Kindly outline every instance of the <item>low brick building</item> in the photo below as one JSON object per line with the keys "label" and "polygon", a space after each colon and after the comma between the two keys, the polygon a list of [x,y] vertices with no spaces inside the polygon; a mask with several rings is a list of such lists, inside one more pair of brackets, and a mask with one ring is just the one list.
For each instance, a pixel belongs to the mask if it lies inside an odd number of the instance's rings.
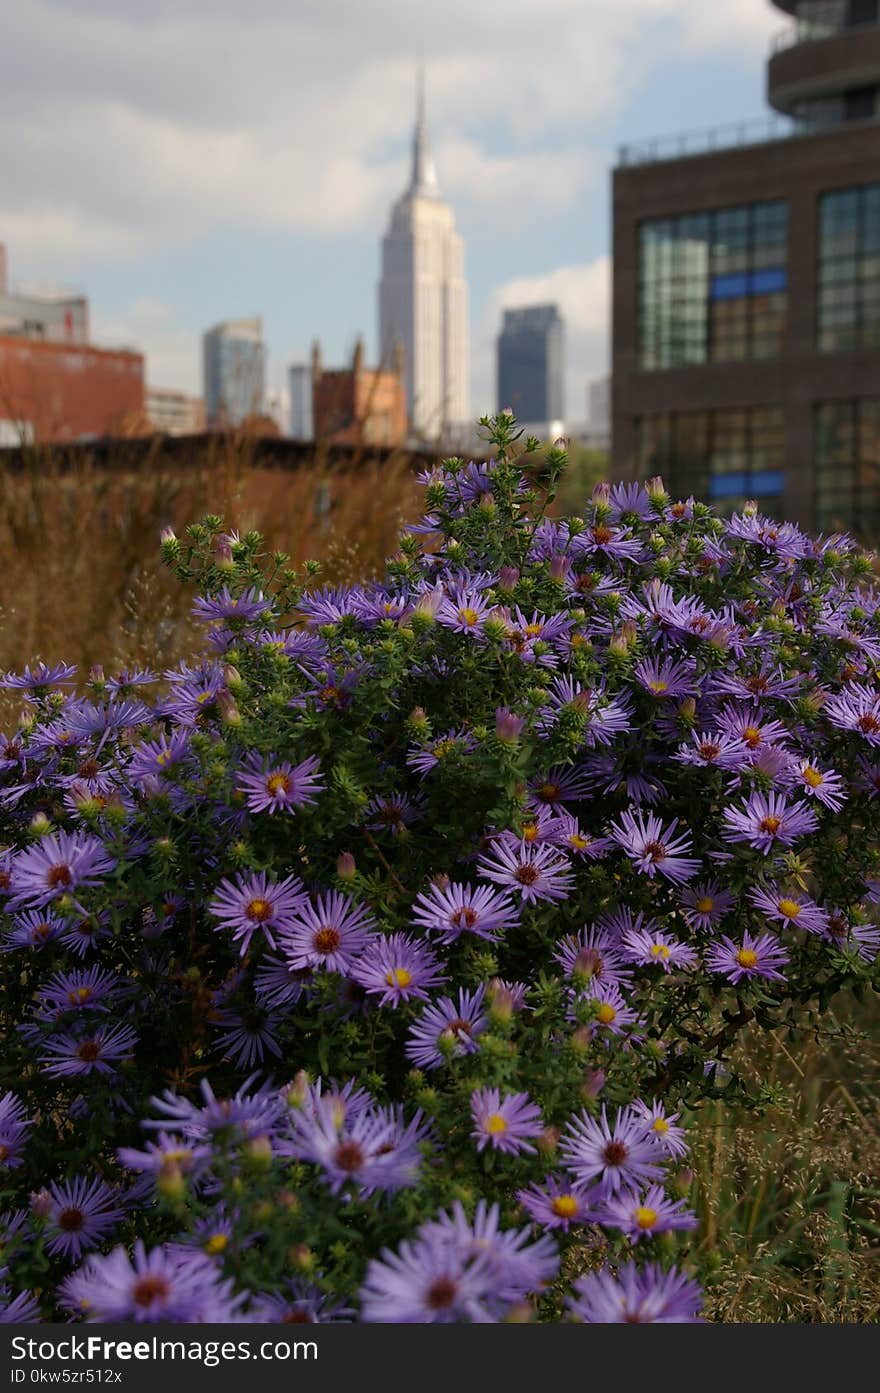
{"label": "low brick building", "polygon": [[110,350],[0,335],[0,420],[4,438],[16,433],[23,439],[38,442],[67,442],[126,432],[128,422],[143,417],[145,404],[143,355],[127,350]]}
{"label": "low brick building", "polygon": [[407,440],[407,415],[405,382],[402,350],[397,350],[392,370],[365,368],[363,343],[359,340],[354,352],[351,369],[323,369],[319,344],[314,345],[312,355],[312,381],[314,436],[316,441],[338,444],[400,446]]}

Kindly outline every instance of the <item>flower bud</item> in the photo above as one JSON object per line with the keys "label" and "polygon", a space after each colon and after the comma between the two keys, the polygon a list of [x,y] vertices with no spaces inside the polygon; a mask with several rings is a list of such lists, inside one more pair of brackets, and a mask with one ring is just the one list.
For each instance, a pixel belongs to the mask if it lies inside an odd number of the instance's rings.
{"label": "flower bud", "polygon": [[311,1270],[314,1264],[314,1255],[308,1245],[304,1243],[300,1243],[291,1247],[288,1252],[288,1259],[294,1269],[300,1272],[307,1272]]}
{"label": "flower bud", "polygon": [[649,499],[654,503],[666,503],[668,496],[661,476],[654,476],[647,481],[645,486]]}
{"label": "flower bud", "polygon": [[536,1145],[537,1149],[542,1155],[549,1156],[555,1153],[561,1134],[561,1128],[551,1125],[544,1128],[542,1132],[536,1139]]}
{"label": "flower bud", "polygon": [[263,1171],[268,1169],[271,1163],[273,1154],[271,1140],[268,1135],[264,1134],[249,1139],[245,1144],[244,1149],[245,1158],[253,1169]]}
{"label": "flower bud", "polygon": [[505,593],[509,593],[513,591],[520,577],[520,573],[519,568],[512,566],[504,566],[500,568],[498,582],[498,589]]}
{"label": "flower bud", "polygon": [[178,1203],[184,1198],[186,1191],[186,1181],[180,1166],[176,1161],[166,1161],[161,1165],[157,1178],[157,1190],[162,1197],[173,1203]]}
{"label": "flower bud", "polygon": [[173,544],[178,545],[178,540],[174,531],[169,525],[161,529],[160,534],[160,540],[162,544],[167,546]]}
{"label": "flower bud", "polygon": [[563,582],[571,570],[572,562],[570,557],[560,554],[555,554],[550,558],[549,569],[549,574],[551,579],[558,582]]}
{"label": "flower bud", "polygon": [[581,1094],[586,1099],[590,1099],[598,1097],[601,1093],[605,1085],[606,1077],[603,1070],[597,1069],[587,1073],[581,1085]]}
{"label": "flower bud", "polygon": [[241,724],[241,716],[234,697],[227,688],[221,688],[217,695],[217,704],[221,720],[226,725],[235,726]]}
{"label": "flower bud", "polygon": [[39,1219],[46,1218],[52,1212],[53,1202],[50,1192],[44,1187],[38,1191],[30,1193],[30,1209],[33,1216]]}
{"label": "flower bud", "polygon": [[234,565],[230,540],[225,534],[221,534],[218,538],[215,546],[214,561],[216,566],[221,569],[232,569]]}
{"label": "flower bud", "polygon": [[515,714],[508,707],[498,707],[495,714],[495,735],[498,740],[507,743],[515,741],[521,733],[525,725],[525,719]]}
{"label": "flower bud", "polygon": [[337,858],[336,867],[337,876],[342,880],[346,881],[350,881],[354,879],[356,875],[356,864],[354,856],[349,852],[341,852]]}
{"label": "flower bud", "polygon": [[308,1096],[309,1081],[306,1071],[299,1070],[292,1081],[286,1085],[282,1092],[282,1096],[289,1107],[294,1108],[302,1107]]}

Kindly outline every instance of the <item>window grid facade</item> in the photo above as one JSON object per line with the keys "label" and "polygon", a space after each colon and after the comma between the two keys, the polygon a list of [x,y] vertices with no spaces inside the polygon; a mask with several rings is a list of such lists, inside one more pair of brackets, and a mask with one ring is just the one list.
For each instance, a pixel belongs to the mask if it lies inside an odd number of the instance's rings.
{"label": "window grid facade", "polygon": [[664,413],[642,417],[637,421],[638,477],[642,480],[659,473],[677,496],[694,495],[698,501],[710,500],[723,515],[740,509],[748,498],[757,500],[763,512],[777,513],[781,510],[784,473],[784,429],[782,408],[775,406],[735,410]]}
{"label": "window grid facade", "polygon": [[711,362],[775,357],[783,351],[787,303],[788,202],[781,200],[642,222],[639,231],[639,273],[638,334],[640,367],[646,371]]}
{"label": "window grid facade", "polygon": [[818,325],[818,348],[826,352],[880,347],[880,183],[822,194],[819,208]]}
{"label": "window grid facade", "polygon": [[824,531],[850,529],[873,542],[880,537],[880,397],[817,403],[814,409],[814,447],[816,527]]}

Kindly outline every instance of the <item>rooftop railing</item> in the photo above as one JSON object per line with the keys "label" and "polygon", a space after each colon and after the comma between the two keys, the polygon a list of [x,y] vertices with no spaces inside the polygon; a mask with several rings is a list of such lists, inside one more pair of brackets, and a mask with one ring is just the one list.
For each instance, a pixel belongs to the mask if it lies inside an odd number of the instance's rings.
{"label": "rooftop railing", "polygon": [[744,122],[728,123],[710,128],[647,139],[618,147],[617,167],[628,167],[678,159],[798,137],[823,134],[839,130],[850,130],[879,124],[880,116],[876,115],[861,119],[840,121],[833,124],[809,123],[780,115]]}

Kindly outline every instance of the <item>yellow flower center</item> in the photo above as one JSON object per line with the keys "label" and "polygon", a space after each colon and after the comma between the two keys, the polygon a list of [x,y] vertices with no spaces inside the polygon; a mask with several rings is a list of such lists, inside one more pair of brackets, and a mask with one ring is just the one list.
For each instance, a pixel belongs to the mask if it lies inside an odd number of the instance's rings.
{"label": "yellow flower center", "polygon": [[668,690],[669,683],[661,679],[653,679],[648,682],[648,689],[656,694],[661,694]]}
{"label": "yellow flower center", "polygon": [[744,968],[752,968],[756,966],[758,961],[758,957],[754,950],[746,948],[741,948],[736,955],[736,960],[739,965]]}
{"label": "yellow flower center", "polygon": [[406,968],[393,968],[385,976],[386,983],[391,987],[406,988],[412,982],[412,975]]}
{"label": "yellow flower center", "polygon": [[597,1012],[597,1018],[600,1023],[606,1025],[611,1024],[616,1018],[616,1010],[610,1003],[604,1002],[600,1006]]}
{"label": "yellow flower center", "polygon": [[92,997],[92,988],[85,986],[81,986],[70,991],[68,995],[72,1003],[77,1004],[82,1004]]}
{"label": "yellow flower center", "polygon": [[167,750],[159,751],[159,753],[156,758],[156,763],[160,766],[165,766],[171,760],[171,752]]}
{"label": "yellow flower center", "polygon": [[649,1207],[641,1206],[636,1209],[634,1217],[639,1228],[646,1231],[652,1229],[656,1224],[658,1219],[658,1215],[657,1211]]}
{"label": "yellow flower center", "polygon": [[288,793],[291,786],[291,782],[289,776],[284,773],[273,773],[267,778],[266,785],[267,791],[273,796],[277,795],[279,792]]}
{"label": "yellow flower center", "polygon": [[695,905],[696,910],[702,914],[706,914],[712,911],[714,904],[714,900],[709,896],[703,896],[696,900]]}
{"label": "yellow flower center", "polygon": [[472,626],[478,622],[479,616],[477,611],[470,607],[465,607],[458,610],[459,618],[465,623]]}
{"label": "yellow flower center", "polygon": [[228,1245],[228,1237],[222,1233],[217,1233],[208,1238],[204,1245],[204,1251],[210,1255],[216,1255],[224,1252]]}
{"label": "yellow flower center", "polygon": [[588,848],[590,843],[590,838],[584,836],[576,833],[569,836],[568,840],[571,846],[577,850],[584,850]]}
{"label": "yellow flower center", "polygon": [[660,958],[667,960],[670,956],[670,950],[668,945],[656,943],[651,945],[650,951],[652,958],[656,959]]}
{"label": "yellow flower center", "polygon": [[451,740],[440,740],[434,744],[433,749],[434,757],[439,760],[443,758],[451,752],[455,747],[455,742]]}
{"label": "yellow flower center", "polygon": [[761,742],[761,733],[759,729],[753,726],[749,726],[744,729],[742,736],[745,743],[751,748],[756,748]]}
{"label": "yellow flower center", "polygon": [[781,818],[774,815],[769,815],[761,819],[759,826],[761,831],[775,835],[781,825]]}
{"label": "yellow flower center", "polygon": [[824,777],[821,772],[814,767],[808,765],[802,772],[804,781],[809,787],[814,788],[821,786],[824,782]]}
{"label": "yellow flower center", "polygon": [[538,828],[536,824],[532,823],[523,824],[522,831],[522,837],[524,841],[531,842],[535,841],[538,835]]}
{"label": "yellow flower center", "polygon": [[543,625],[539,623],[533,623],[525,626],[524,633],[529,637],[537,637],[543,632]]}
{"label": "yellow flower center", "polygon": [[491,1135],[495,1135],[503,1133],[507,1130],[508,1126],[507,1122],[502,1115],[498,1113],[494,1113],[488,1119],[485,1126],[485,1130]]}
{"label": "yellow flower center", "polygon": [[658,1118],[653,1121],[652,1130],[659,1135],[665,1135],[669,1130],[669,1123],[663,1118]]}
{"label": "yellow flower center", "polygon": [[248,918],[257,922],[264,922],[271,916],[272,908],[271,904],[266,898],[258,897],[251,900],[247,905],[245,911]]}
{"label": "yellow flower center", "polygon": [[568,1194],[564,1194],[554,1198],[551,1203],[551,1210],[556,1216],[567,1219],[574,1217],[578,1210],[578,1202],[574,1195]]}
{"label": "yellow flower center", "polygon": [[778,903],[777,908],[786,918],[796,918],[801,913],[802,907],[798,902],[788,898],[783,898]]}

